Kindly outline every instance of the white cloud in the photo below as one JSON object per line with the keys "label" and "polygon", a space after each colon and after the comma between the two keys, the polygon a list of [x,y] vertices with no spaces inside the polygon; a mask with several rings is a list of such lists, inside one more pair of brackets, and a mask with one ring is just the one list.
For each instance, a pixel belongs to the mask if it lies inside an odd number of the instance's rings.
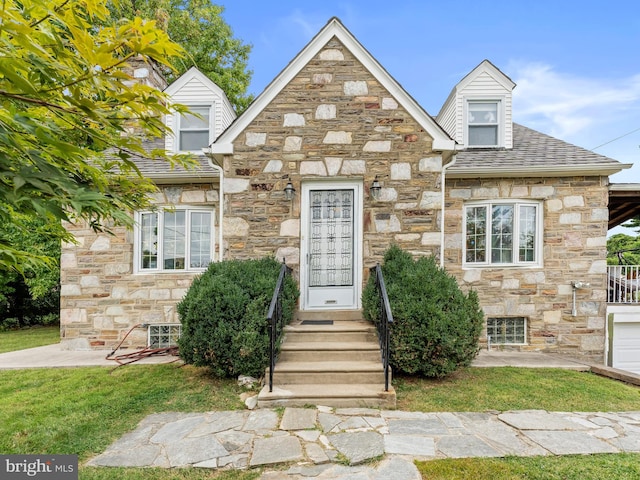
{"label": "white cloud", "polygon": [[[552,66],[539,63],[514,63],[506,70],[517,85],[514,91],[514,120],[562,139],[580,137],[590,130],[602,128],[611,123],[617,122],[620,118],[634,115],[637,122],[640,122],[640,74],[627,78],[586,78],[555,70]],[[627,128],[621,126],[620,135],[630,130],[639,125],[627,124]]]}

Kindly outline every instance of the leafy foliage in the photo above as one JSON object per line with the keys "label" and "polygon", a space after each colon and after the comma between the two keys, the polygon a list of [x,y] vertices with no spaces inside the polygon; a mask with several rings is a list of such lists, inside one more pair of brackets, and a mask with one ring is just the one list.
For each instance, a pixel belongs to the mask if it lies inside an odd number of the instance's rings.
{"label": "leafy foliage", "polygon": [[132,18],[136,16],[156,20],[160,26],[166,30],[172,40],[182,46],[186,50],[186,55],[172,60],[177,71],[168,73],[167,78],[171,81],[194,65],[206,75],[224,91],[238,114],[243,112],[253,99],[251,95],[245,95],[253,73],[246,68],[251,47],[234,38],[232,30],[222,17],[224,7],[212,4],[210,0],[134,0],[121,3],[118,8],[112,8],[113,18]]}
{"label": "leafy foliage", "polygon": [[[151,21],[136,18],[111,23],[106,0],[6,0],[0,6],[0,48],[4,54],[0,58],[0,225],[12,223],[14,213],[51,220],[86,221],[96,230],[108,230],[112,223],[131,224],[129,211],[146,205],[153,185],[141,176],[131,158],[133,154],[189,164],[184,158],[169,157],[162,151],[146,152],[142,144],[143,136],[159,136],[166,131],[161,115],[170,113],[163,96],[152,87],[132,80],[126,69],[130,59],[137,58],[170,66],[169,59],[182,54],[182,49]],[[4,236],[0,236],[0,271],[16,269],[22,273],[44,260],[31,252],[18,249]],[[185,111],[185,107],[173,106],[176,110]],[[72,240],[68,233],[63,238]]]}
{"label": "leafy foliage", "polygon": [[626,264],[627,265],[640,265],[640,236],[631,236],[620,233],[621,234],[616,234],[607,239],[607,264],[612,265]]}
{"label": "leafy foliage", "polygon": [[59,322],[59,269],[56,263],[48,260],[60,257],[60,238],[66,234],[61,224],[42,217],[35,217],[12,212],[12,222],[0,224],[0,236],[9,244],[18,249],[43,260],[24,269],[21,275],[17,270],[9,270],[0,275],[0,329],[28,326],[38,324],[45,325]]}
{"label": "leafy foliage", "polygon": [[[482,328],[484,317],[475,292],[471,291],[466,295],[460,290],[455,279],[437,265],[432,257],[424,257],[414,260],[410,254],[393,245],[385,254],[382,269],[394,319],[390,342],[390,362],[395,372],[430,377],[444,377],[461,367],[470,365],[478,350],[478,341]],[[363,293],[364,317],[376,322],[378,318],[378,300],[372,275]]]}
{"label": "leafy foliage", "polygon": [[[182,333],[179,341],[180,355],[186,363],[209,367],[214,375],[222,378],[242,375],[262,376],[268,363],[269,345],[269,326],[266,319],[270,303],[282,265],[271,257],[257,260],[232,260],[210,264],[207,271],[195,279],[185,297],[177,306],[182,325]],[[284,317],[288,321],[292,317],[298,295],[297,286],[289,274],[285,281],[285,291],[282,308]]]}

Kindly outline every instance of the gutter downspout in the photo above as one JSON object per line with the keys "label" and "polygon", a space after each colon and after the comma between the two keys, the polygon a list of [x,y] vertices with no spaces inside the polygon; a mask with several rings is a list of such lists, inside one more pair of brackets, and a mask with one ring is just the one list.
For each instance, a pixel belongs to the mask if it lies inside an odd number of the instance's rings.
{"label": "gutter downspout", "polygon": [[224,199],[224,177],[223,168],[213,162],[213,158],[210,147],[207,152],[207,157],[209,165],[216,170],[219,174],[219,216],[218,237],[219,259],[220,262],[223,261],[224,250],[223,239],[223,221]]}
{"label": "gutter downspout", "polygon": [[441,180],[442,195],[441,202],[441,236],[440,240],[441,242],[440,263],[440,267],[444,269],[444,258],[445,236],[445,198],[446,180],[445,178],[447,169],[455,165],[457,158],[455,153],[453,153],[451,161],[442,167]]}

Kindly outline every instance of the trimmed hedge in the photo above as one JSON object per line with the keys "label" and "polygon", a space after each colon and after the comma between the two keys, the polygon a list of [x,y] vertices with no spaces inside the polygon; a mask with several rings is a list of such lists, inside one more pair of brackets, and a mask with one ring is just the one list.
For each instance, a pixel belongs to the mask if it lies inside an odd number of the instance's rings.
{"label": "trimmed hedge", "polygon": [[[461,291],[455,279],[438,266],[432,257],[424,257],[414,260],[411,255],[396,246],[391,246],[385,254],[382,269],[394,320],[391,330],[390,345],[390,363],[395,373],[401,373],[431,377],[443,377],[463,366],[468,366],[479,351],[478,342],[482,329],[484,317],[475,292],[471,291],[466,295]],[[363,292],[364,317],[374,322],[378,321],[379,302],[375,289],[375,279],[373,274]]]}
{"label": "trimmed hedge", "polygon": [[[269,327],[266,317],[282,264],[271,257],[257,260],[234,260],[212,263],[205,272],[194,280],[185,297],[177,306],[182,326],[182,333],[178,343],[181,358],[188,364],[209,367],[213,374],[222,378],[233,378],[241,375],[262,376],[269,362]],[[286,324],[292,317],[299,293],[294,280],[287,274],[282,307]]]}

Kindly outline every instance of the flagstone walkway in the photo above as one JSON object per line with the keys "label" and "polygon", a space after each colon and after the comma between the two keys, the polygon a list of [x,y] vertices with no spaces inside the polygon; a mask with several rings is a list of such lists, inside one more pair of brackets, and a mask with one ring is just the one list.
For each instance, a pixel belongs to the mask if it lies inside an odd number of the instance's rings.
{"label": "flagstone walkway", "polygon": [[153,414],[142,421],[135,430],[116,441],[103,453],[87,462],[93,466],[145,467],[152,466],[161,467],[242,468],[263,467],[262,479],[267,480],[314,478],[319,479],[421,479],[420,474],[413,463],[414,459],[521,456],[640,452],[640,412],[607,413],[549,412],[540,410],[478,413],[428,413],[370,409],[317,407],[313,408],[286,408],[283,413],[272,409],[199,413],[171,413]]}

